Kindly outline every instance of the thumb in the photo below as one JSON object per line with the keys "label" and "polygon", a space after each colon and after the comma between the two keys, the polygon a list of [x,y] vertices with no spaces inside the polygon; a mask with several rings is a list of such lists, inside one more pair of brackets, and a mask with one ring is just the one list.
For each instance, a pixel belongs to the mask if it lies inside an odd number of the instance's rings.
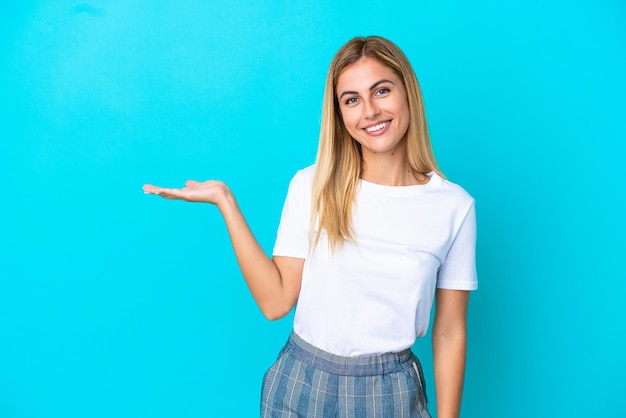
{"label": "thumb", "polygon": [[185,186],[188,187],[192,187],[196,186],[200,184],[201,183],[195,180],[189,180],[185,182]]}

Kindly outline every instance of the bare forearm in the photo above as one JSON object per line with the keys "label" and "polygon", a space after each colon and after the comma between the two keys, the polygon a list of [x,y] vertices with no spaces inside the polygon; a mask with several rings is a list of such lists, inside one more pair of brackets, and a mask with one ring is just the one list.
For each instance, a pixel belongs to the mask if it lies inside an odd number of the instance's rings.
{"label": "bare forearm", "polygon": [[460,410],[463,388],[466,353],[466,336],[464,331],[453,335],[437,335],[434,331],[433,339],[434,367],[438,418],[458,418],[460,415]]}
{"label": "bare forearm", "polygon": [[221,181],[211,180],[200,182],[193,180],[188,180],[183,188],[166,188],[147,184],[143,187],[145,194],[159,195],[163,198],[193,202],[202,202],[215,204],[223,215],[240,268],[251,292],[261,310],[268,319],[277,319],[287,314],[295,304],[299,292],[304,259],[285,257],[278,257],[273,260],[268,257],[258,243],[247,223],[233,195],[227,185]]}
{"label": "bare forearm", "polygon": [[243,276],[257,304],[266,317],[274,319],[284,316],[291,308],[293,304],[283,285],[280,272],[276,265],[267,255],[257,241],[247,223],[232,193],[227,189],[218,203],[218,207],[224,218],[230,237],[235,254]]}

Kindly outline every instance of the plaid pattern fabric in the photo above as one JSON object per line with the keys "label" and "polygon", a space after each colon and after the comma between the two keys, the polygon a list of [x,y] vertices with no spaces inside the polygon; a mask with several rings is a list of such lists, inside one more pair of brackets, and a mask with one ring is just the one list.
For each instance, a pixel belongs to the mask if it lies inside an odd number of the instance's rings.
{"label": "plaid pattern fabric", "polygon": [[386,417],[392,418],[403,417],[430,418],[427,405],[423,375],[419,361],[409,349],[398,353],[353,358],[334,355],[316,348],[292,333],[287,343],[280,353],[277,360],[266,373],[263,380],[261,414],[262,418],[308,417],[330,417],[353,418]]}

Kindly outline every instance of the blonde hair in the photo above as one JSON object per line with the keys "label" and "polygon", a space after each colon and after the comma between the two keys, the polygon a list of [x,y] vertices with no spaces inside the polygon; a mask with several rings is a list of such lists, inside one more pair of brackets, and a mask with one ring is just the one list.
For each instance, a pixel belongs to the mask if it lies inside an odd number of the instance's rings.
{"label": "blonde hair", "polygon": [[410,118],[407,133],[407,151],[408,161],[412,169],[420,173],[427,173],[434,171],[443,176],[438,167],[431,146],[421,91],[413,69],[404,53],[393,42],[381,37],[372,36],[354,38],[345,44],[335,55],[330,65],[326,79],[318,151],[312,187],[312,207],[310,223],[312,249],[319,241],[322,230],[326,231],[331,251],[343,244],[344,239],[353,239],[352,222],[352,209],[355,199],[362,166],[361,146],[348,133],[343,122],[336,94],[337,81],[344,70],[352,64],[364,57],[372,58],[393,70],[403,81],[407,96]]}

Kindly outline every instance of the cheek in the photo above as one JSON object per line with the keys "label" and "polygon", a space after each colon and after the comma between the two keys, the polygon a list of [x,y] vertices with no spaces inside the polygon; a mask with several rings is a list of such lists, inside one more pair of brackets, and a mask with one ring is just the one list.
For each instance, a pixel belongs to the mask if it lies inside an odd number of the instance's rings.
{"label": "cheek", "polygon": [[341,114],[341,118],[344,125],[348,131],[352,134],[357,131],[358,131],[358,127],[357,127],[359,119],[352,113],[354,112],[346,111],[342,111]]}
{"label": "cheek", "polygon": [[341,112],[341,116],[342,120],[346,126],[349,126],[351,122],[353,119],[353,117],[349,109],[343,109],[339,112]]}
{"label": "cheek", "polygon": [[410,113],[408,107],[408,103],[404,102],[406,103],[402,103],[398,106],[396,114],[400,116],[402,121],[402,125],[404,129],[408,128],[408,126],[410,118]]}

